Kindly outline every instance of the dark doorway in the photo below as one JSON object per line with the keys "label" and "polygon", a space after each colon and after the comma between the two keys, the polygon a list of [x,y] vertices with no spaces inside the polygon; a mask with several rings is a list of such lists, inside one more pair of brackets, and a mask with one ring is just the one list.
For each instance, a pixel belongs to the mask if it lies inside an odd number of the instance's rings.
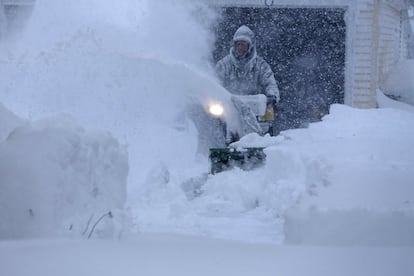
{"label": "dark doorway", "polygon": [[309,8],[263,8],[227,7],[221,9],[222,19],[215,27],[216,43],[213,58],[215,62],[227,55],[231,44],[232,36],[239,26],[246,25],[255,32],[257,41],[257,51],[270,65],[274,71],[281,95],[281,100],[277,107],[276,119],[274,127],[275,134],[283,130],[294,128],[305,127],[311,122],[319,121],[322,116],[328,113],[330,104],[344,102],[344,80],[346,28],[344,17],[345,9]]}

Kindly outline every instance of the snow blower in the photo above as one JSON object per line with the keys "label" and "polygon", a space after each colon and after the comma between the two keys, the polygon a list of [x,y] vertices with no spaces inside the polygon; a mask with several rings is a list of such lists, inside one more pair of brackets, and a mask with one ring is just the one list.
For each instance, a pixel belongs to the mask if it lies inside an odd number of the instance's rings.
{"label": "snow blower", "polygon": [[246,170],[254,169],[261,166],[265,162],[266,156],[262,147],[247,147],[233,146],[232,144],[245,135],[254,132],[262,135],[272,132],[272,128],[274,117],[274,110],[272,104],[267,105],[266,95],[260,94],[258,95],[232,96],[231,100],[238,114],[239,121],[238,128],[234,129],[230,129],[224,120],[224,115],[225,111],[223,106],[217,103],[210,106],[208,111],[213,116],[223,121],[225,134],[226,143],[227,147],[221,148],[210,148],[209,156],[211,167],[210,173],[215,174],[236,167]]}

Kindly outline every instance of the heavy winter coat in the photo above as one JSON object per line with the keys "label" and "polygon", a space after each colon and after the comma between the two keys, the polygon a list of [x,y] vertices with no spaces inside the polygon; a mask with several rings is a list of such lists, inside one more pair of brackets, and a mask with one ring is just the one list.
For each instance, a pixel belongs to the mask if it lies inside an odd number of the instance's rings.
{"label": "heavy winter coat", "polygon": [[230,49],[230,53],[216,64],[216,72],[223,86],[233,94],[242,95],[264,94],[269,97],[272,97],[279,101],[279,91],[272,70],[266,61],[257,55],[256,51],[255,38],[253,31],[246,26],[241,26],[234,35],[233,39],[233,43],[240,40],[248,42],[249,46],[248,52],[245,56],[240,57],[236,54],[234,46]]}

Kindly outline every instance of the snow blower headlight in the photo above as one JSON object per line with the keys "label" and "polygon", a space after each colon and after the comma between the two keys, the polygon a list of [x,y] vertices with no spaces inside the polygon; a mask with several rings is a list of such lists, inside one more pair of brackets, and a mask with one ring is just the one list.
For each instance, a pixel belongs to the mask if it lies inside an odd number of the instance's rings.
{"label": "snow blower headlight", "polygon": [[219,117],[223,115],[224,111],[224,109],[222,105],[218,103],[213,103],[215,104],[210,104],[209,109],[210,114],[215,115],[213,116]]}

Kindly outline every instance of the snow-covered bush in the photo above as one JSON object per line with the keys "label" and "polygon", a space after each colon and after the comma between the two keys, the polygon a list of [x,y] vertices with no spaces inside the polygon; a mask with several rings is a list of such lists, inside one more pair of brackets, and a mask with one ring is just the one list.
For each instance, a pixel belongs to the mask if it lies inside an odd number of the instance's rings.
{"label": "snow-covered bush", "polygon": [[[93,230],[95,235],[107,236],[118,233],[122,230],[119,223],[124,223],[124,215],[122,211],[126,198],[126,181],[128,170],[128,165],[126,151],[109,133],[87,131],[73,123],[70,118],[64,116],[35,122],[24,122],[0,105],[0,122],[9,128],[1,128],[0,153],[0,239],[42,237],[64,234],[89,236]],[[111,211],[112,221],[107,215],[92,231],[92,227],[99,217]]]}

